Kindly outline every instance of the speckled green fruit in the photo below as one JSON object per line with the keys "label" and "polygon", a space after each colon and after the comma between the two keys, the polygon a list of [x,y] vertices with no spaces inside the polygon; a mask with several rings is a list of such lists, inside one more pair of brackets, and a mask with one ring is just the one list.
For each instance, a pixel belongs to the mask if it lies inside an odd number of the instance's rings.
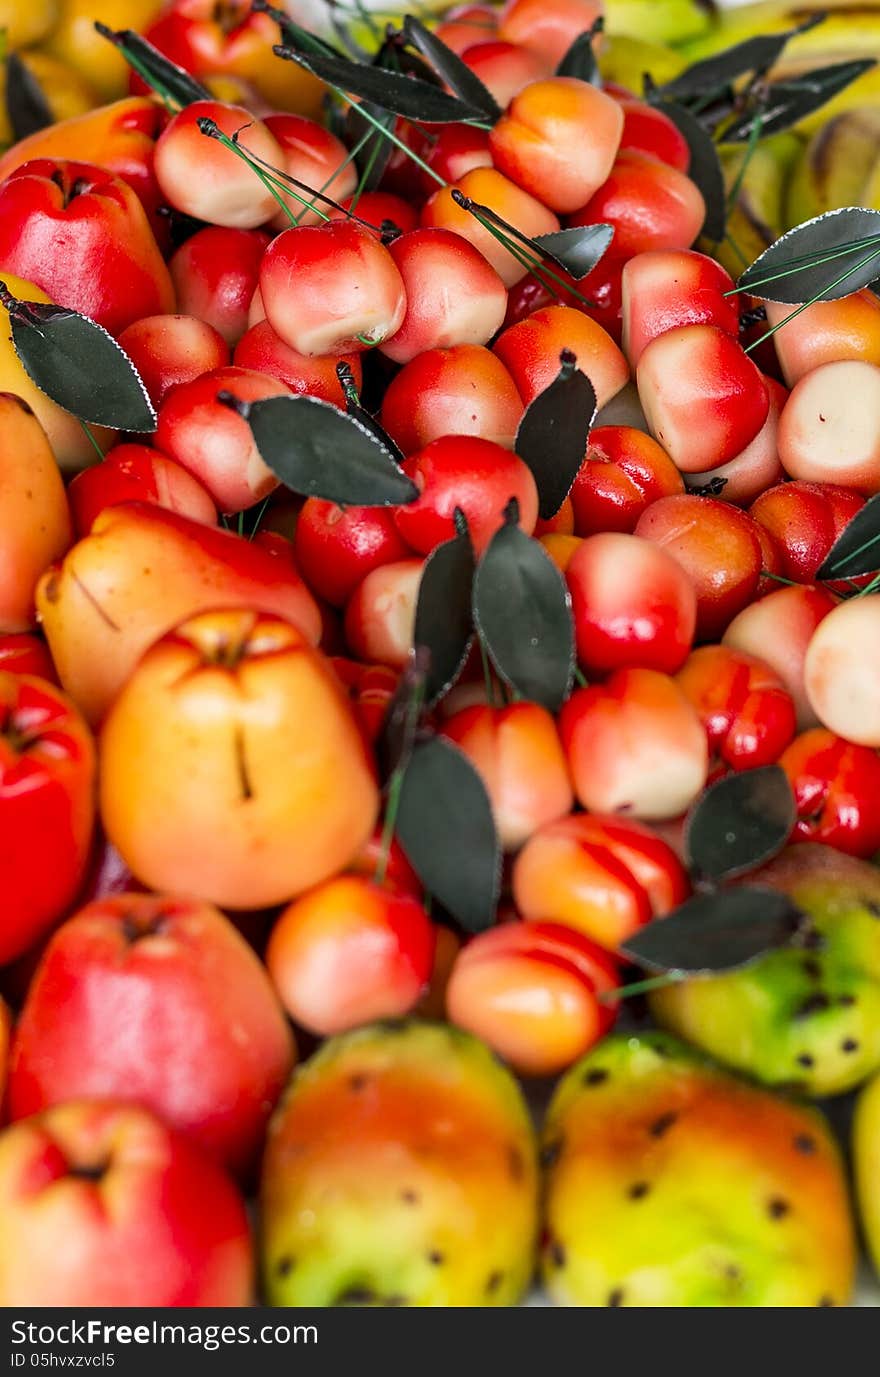
{"label": "speckled green fruit", "polygon": [[810,917],[812,924],[805,946],[792,946],[773,952],[740,971],[689,980],[651,995],[651,1006],[657,1021],[724,1062],[772,1086],[791,1088],[808,1095],[829,1096],[852,1089],[880,1068],[880,872],[872,865],[840,854],[829,847],[809,844],[794,846],[751,879],[784,890]]}
{"label": "speckled green fruit", "polygon": [[877,1076],[861,1091],[856,1107],[853,1124],[852,1155],[857,1201],[864,1236],[878,1276],[880,1276],[880,1076]]}
{"label": "speckled green fruit", "polygon": [[261,1230],[265,1291],[270,1305],[507,1306],[518,1302],[532,1276],[538,1219],[538,1173],[533,1129],[518,1084],[485,1045],[467,1033],[445,1025],[411,1022],[374,1024],[330,1040],[297,1072],[270,1128],[261,1186]]}
{"label": "speckled green fruit", "polygon": [[544,1128],[543,1157],[547,1165],[545,1235],[541,1265],[548,1290],[557,1303],[577,1306],[802,1307],[845,1304],[851,1292],[855,1262],[855,1240],[842,1164],[827,1125],[818,1110],[774,1095],[724,1071],[664,1032],[650,1032],[639,1036],[611,1035],[569,1071],[556,1090]]}

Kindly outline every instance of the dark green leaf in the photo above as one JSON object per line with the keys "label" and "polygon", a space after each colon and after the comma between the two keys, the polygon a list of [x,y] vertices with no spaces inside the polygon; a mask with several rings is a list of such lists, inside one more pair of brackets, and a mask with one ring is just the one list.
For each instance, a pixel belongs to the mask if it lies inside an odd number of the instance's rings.
{"label": "dark green leaf", "polygon": [[576,280],[581,280],[593,270],[609,248],[614,236],[614,227],[608,224],[599,224],[568,228],[538,236],[532,242],[539,250],[542,256],[550,259]]}
{"label": "dark green leaf", "polygon": [[597,411],[596,393],[589,379],[576,365],[575,355],[563,350],[559,375],[526,407],[517,432],[514,450],[530,467],[538,487],[540,517],[546,521],[556,514],[569,492],[585,456],[590,433]]}
{"label": "dark green leaf", "polygon": [[461,517],[460,528],[453,538],[437,546],[426,561],[419,586],[413,643],[429,652],[426,693],[428,704],[433,705],[450,689],[463,668],[473,636],[472,593],[475,566],[473,550],[465,520]]}
{"label": "dark green leaf", "polygon": [[132,361],[105,329],[85,316],[57,306],[22,301],[10,310],[13,343],[19,359],[34,383],[56,403],[83,421],[116,429],[134,432],[153,432],[156,427],[156,414],[142,381]]}
{"label": "dark green leaf", "polygon": [[651,100],[654,105],[672,120],[686,140],[690,151],[690,161],[688,175],[702,193],[706,206],[706,214],[701,233],[713,242],[718,242],[724,237],[726,225],[726,191],[717,149],[709,133],[695,116],[684,107],[670,100]]}
{"label": "dark green leaf", "polygon": [[864,288],[880,276],[880,211],[859,207],[844,207],[813,218],[790,230],[763,252],[739,278],[737,288],[765,299],[794,305],[813,300],[835,300]]}
{"label": "dark green leaf", "polygon": [[94,25],[98,33],[113,43],[128,63],[152,89],[185,107],[195,102],[212,99],[210,92],[189,73],[168,59],[144,38],[130,29],[115,31],[97,20]]}
{"label": "dark green leaf", "polygon": [[14,139],[21,140],[53,123],[54,117],[45,95],[37,79],[16,52],[11,52],[6,60],[6,82],[5,99],[7,112]]}
{"label": "dark green leaf", "polygon": [[252,403],[228,402],[249,422],[259,454],[275,475],[288,487],[301,495],[314,496],[344,505],[377,506],[404,504],[417,500],[419,490],[399,467],[390,448],[365,424],[328,403],[313,396],[288,394]]}
{"label": "dark green leaf", "polygon": [[406,15],[403,31],[407,40],[424,56],[450,89],[461,99],[471,106],[482,111],[488,121],[495,122],[503,111],[492,95],[479,78],[463,61],[460,56],[451,49],[412,15]]}
{"label": "dark green leaf", "polygon": [[876,58],[843,62],[802,74],[798,77],[769,84],[747,112],[725,127],[719,136],[722,143],[748,142],[752,138],[756,121],[760,119],[760,133],[762,137],[781,132],[792,127],[827,103],[866,72],[876,66]]}
{"label": "dark green leaf", "polygon": [[448,94],[440,88],[426,82],[400,74],[353,62],[345,58],[318,53],[304,53],[288,47],[278,46],[274,50],[278,56],[295,62],[322,80],[350,94],[364,99],[405,118],[428,123],[457,123],[485,119],[481,110]]}
{"label": "dark green leaf", "polygon": [[764,35],[758,34],[734,45],[713,56],[698,61],[687,68],[671,81],[658,88],[662,97],[678,101],[715,93],[748,73],[763,73],[770,69],[777,61],[790,39],[821,22],[824,16],[814,15],[798,27],[776,34]]}
{"label": "dark green leaf", "polygon": [[385,40],[372,58],[371,65],[387,71],[397,72],[416,77],[442,89],[443,82],[431,66],[416,52],[407,47],[403,32],[388,24]]}
{"label": "dark green leaf", "polygon": [[689,865],[699,877],[712,881],[732,878],[754,870],[777,854],[790,838],[797,817],[795,800],[786,774],[780,766],[772,765],[725,776],[707,789],[692,808],[685,825],[685,847]]}
{"label": "dark green leaf", "polygon": [[861,575],[880,571],[880,495],[875,495],[857,512],[838,537],[816,574],[817,579],[855,578]]}
{"label": "dark green leaf", "polygon": [[564,578],[539,542],[526,535],[516,524],[515,500],[508,509],[507,520],[494,536],[478,566],[474,580],[473,607],[475,625],[499,675],[526,699],[537,701],[552,711],[558,710],[570,690],[574,667],[574,629],[569,597]]}
{"label": "dark green leaf", "polygon": [[489,798],[480,776],[463,753],[451,741],[438,736],[416,745],[404,774],[396,830],[401,846],[429,893],[433,895],[466,930],[477,933],[493,925],[500,884],[501,854]]}
{"label": "dark green leaf", "polygon": [[596,36],[604,30],[604,19],[600,16],[590,28],[577,36],[559,63],[555,75],[561,77],[575,78],[600,88],[603,84],[593,45]]}
{"label": "dark green leaf", "polygon": [[734,970],[750,964],[767,953],[790,943],[806,920],[805,916],[786,895],[776,890],[757,886],[740,886],[695,896],[669,914],[642,927],[619,948],[620,952],[634,963],[651,972],[675,972],[695,976]]}
{"label": "dark green leaf", "polygon": [[429,654],[417,647],[401,675],[394,694],[389,702],[377,743],[377,755],[380,777],[384,785],[395,770],[404,768],[409,760],[416,741],[425,703]]}

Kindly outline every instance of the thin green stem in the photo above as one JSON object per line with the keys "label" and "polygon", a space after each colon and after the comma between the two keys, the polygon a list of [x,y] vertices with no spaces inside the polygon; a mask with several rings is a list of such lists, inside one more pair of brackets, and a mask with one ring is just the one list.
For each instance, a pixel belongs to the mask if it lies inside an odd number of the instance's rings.
{"label": "thin green stem", "polygon": [[104,453],[88,423],[83,419],[78,417],[77,419],[82,429],[95,451],[100,461],[104,460]]}
{"label": "thin green stem", "polygon": [[[725,234],[724,240],[729,246],[739,259],[744,270],[750,265],[748,259],[737,242],[728,230]],[[725,293],[724,295],[733,294],[731,293]]]}
{"label": "thin green stem", "polygon": [[682,982],[688,978],[687,972],[672,970],[662,974],[629,984],[613,990],[600,992],[596,996],[599,1003],[604,1004],[614,1004],[631,997],[657,990]]}
{"label": "thin green stem", "polygon": [[843,283],[855,273],[880,256],[880,247],[874,253],[853,265],[820,292],[798,307],[752,343],[745,347],[744,352],[748,354],[774,335],[781,328],[817,302],[823,299],[827,299],[827,293]]}
{"label": "thin green stem", "polygon": [[797,581],[788,578],[769,570],[763,569],[762,576],[787,586],[799,586]]}
{"label": "thin green stem", "polygon": [[754,121],[742,162],[727,198],[726,208],[728,216],[737,203],[749,165],[754,155],[761,137],[763,126],[763,119],[759,114]]}
{"label": "thin green stem", "polygon": [[586,688],[589,686],[586,678],[578,666],[575,666],[573,673],[576,683],[582,688]]}
{"label": "thin green stem", "polygon": [[262,502],[257,512],[252,526],[248,536],[249,541],[253,541],[258,533],[260,529],[273,495],[270,493]]}
{"label": "thin green stem", "polygon": [[[340,173],[350,164],[354,162],[369,140],[375,136],[373,130],[368,130],[360,138],[346,156],[317,190],[315,194],[316,198],[326,191]],[[296,216],[295,223],[299,224],[308,210],[302,209]]]}
{"label": "thin green stem", "polygon": [[382,885],[385,881],[400,802],[403,780],[405,769],[398,766],[392,774],[389,784],[388,795],[380,843],[380,851],[374,875],[375,884]]}

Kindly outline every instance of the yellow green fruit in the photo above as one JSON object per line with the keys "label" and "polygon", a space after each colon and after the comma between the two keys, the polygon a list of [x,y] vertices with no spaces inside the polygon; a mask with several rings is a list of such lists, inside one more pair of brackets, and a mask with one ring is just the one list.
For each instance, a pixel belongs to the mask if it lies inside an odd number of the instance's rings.
{"label": "yellow green fruit", "polygon": [[862,1090],[856,1105],[853,1127],[852,1153],[856,1195],[863,1233],[876,1271],[880,1277],[880,1075]]}
{"label": "yellow green fruit", "polygon": [[636,1036],[616,1033],[599,1044],[564,1076],[550,1104],[543,1137],[543,1158],[547,1161],[545,1233],[541,1267],[547,1288],[557,1303],[576,1306],[803,1307],[846,1304],[852,1287],[856,1248],[843,1167],[834,1141],[819,1111],[776,1096],[722,1070],[666,1034],[650,1032]]}
{"label": "yellow green fruit", "polygon": [[296,1074],[269,1131],[261,1188],[263,1268],[267,1299],[271,1305],[510,1306],[519,1300],[532,1275],[537,1224],[537,1165],[533,1129],[517,1083],[482,1042],[448,1025],[414,1022],[375,1024],[328,1041]]}
{"label": "yellow green fruit", "polygon": [[650,995],[651,1009],[660,1023],[723,1062],[772,1086],[790,1088],[815,1097],[848,1091],[880,1068],[880,870],[822,845],[793,846],[751,879],[788,894],[811,920],[809,943],[776,949],[741,970],[693,978]]}

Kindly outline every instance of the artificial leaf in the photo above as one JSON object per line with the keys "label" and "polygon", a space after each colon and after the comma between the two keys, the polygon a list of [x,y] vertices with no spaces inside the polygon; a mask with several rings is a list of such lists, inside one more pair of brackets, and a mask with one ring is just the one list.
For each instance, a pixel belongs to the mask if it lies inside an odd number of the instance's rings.
{"label": "artificial leaf", "polygon": [[555,75],[559,77],[575,78],[600,88],[603,84],[594,48],[594,39],[604,31],[604,19],[600,16],[590,29],[578,34],[558,64]]}
{"label": "artificial leaf", "polygon": [[593,270],[609,248],[614,236],[614,227],[608,224],[599,224],[567,228],[538,236],[532,242],[542,256],[550,259],[576,280],[581,280]]}
{"label": "artificial leaf", "polygon": [[19,359],[33,382],[57,404],[85,422],[131,432],[153,432],[156,427],[156,414],[144,385],[131,359],[103,327],[75,311],[49,304],[13,301],[9,308],[13,343]]}
{"label": "artificial leaf", "polygon": [[444,737],[437,736],[415,745],[403,777],[396,827],[397,838],[426,888],[468,932],[479,932],[491,926],[494,920],[500,886],[501,852],[487,790],[477,771],[460,749]]}
{"label": "artificial leaf", "polygon": [[464,518],[460,515],[460,528],[453,538],[437,546],[426,561],[420,582],[416,610],[414,645],[429,652],[426,691],[428,704],[433,705],[450,689],[463,668],[473,636],[472,593],[475,566],[473,549]]}
{"label": "artificial leaf", "polygon": [[188,72],[168,59],[143,37],[130,29],[115,31],[98,20],[93,25],[99,34],[112,42],[136,73],[157,93],[170,99],[183,108],[195,102],[212,99],[210,92]]}
{"label": "artificial leaf", "polygon": [[405,768],[411,756],[417,737],[425,702],[429,664],[429,653],[416,647],[400,677],[395,691],[388,705],[377,742],[377,756],[381,780],[386,783],[394,771]]}
{"label": "artificial leaf", "polygon": [[780,766],[773,765],[723,776],[706,790],[697,801],[686,820],[684,842],[689,865],[699,877],[715,882],[744,874],[756,869],[777,854],[789,840],[797,818],[796,804],[788,778]]}
{"label": "artificial leaf", "polygon": [[821,580],[857,577],[861,575],[880,571],[880,495],[875,495],[850,520],[837,539],[817,572],[816,577]]}
{"label": "artificial leaf", "polygon": [[463,61],[460,56],[451,49],[411,14],[404,18],[403,32],[407,40],[424,56],[450,89],[463,101],[482,112],[486,119],[494,123],[502,113],[501,108],[481,80]]}
{"label": "artificial leaf", "polygon": [[714,55],[696,62],[688,67],[675,78],[657,89],[663,98],[679,101],[705,96],[718,92],[748,73],[764,73],[774,65],[791,39],[822,22],[824,15],[817,14],[809,17],[803,24],[783,32],[765,35],[757,34]]}
{"label": "artificial leaf", "polygon": [[540,519],[548,520],[556,514],[569,492],[585,456],[590,432],[597,413],[596,391],[589,379],[576,365],[576,357],[569,351],[562,351],[560,373],[527,407],[519,424],[514,449],[531,469],[538,489]]}
{"label": "artificial leaf", "polygon": [[314,52],[307,53],[279,45],[274,50],[277,56],[293,61],[332,86],[370,102],[407,119],[431,123],[454,123],[484,120],[484,114],[480,109],[449,95],[439,87],[409,76],[350,61],[344,57]]}
{"label": "artificial leaf", "polygon": [[748,142],[753,136],[756,121],[760,121],[759,130],[762,137],[778,133],[790,128],[822,107],[866,72],[876,66],[876,59],[869,58],[838,63],[767,85],[751,108],[726,127],[719,136],[722,143]]}
{"label": "artificial leaf", "polygon": [[691,976],[708,975],[738,969],[791,942],[807,919],[788,896],[776,890],[759,886],[738,886],[695,896],[667,915],[638,929],[619,949],[621,954],[647,971],[678,973]]}
{"label": "artificial leaf", "polygon": [[302,495],[314,496],[344,505],[377,506],[405,504],[417,500],[419,490],[397,464],[393,452],[370,427],[327,402],[312,396],[286,394],[247,404],[220,393],[220,397],[247,420],[263,462],[289,488]]}
{"label": "artificial leaf", "polygon": [[54,116],[44,93],[37,79],[17,53],[11,52],[6,60],[6,79],[5,100],[7,113],[14,140],[21,140],[53,123]]}
{"label": "artificial leaf", "polygon": [[670,100],[652,98],[652,103],[674,123],[687,142],[690,152],[688,175],[703,195],[706,211],[701,233],[711,241],[716,243],[724,238],[726,223],[726,192],[723,174],[716,145],[707,130],[687,108]]}
{"label": "artificial leaf", "polygon": [[476,628],[499,675],[524,698],[538,702],[552,711],[558,710],[570,691],[574,668],[574,630],[569,595],[563,577],[540,543],[524,533],[516,523],[518,517],[517,504],[513,499],[507,510],[505,523],[494,535],[476,570],[473,591],[473,611]]}
{"label": "artificial leaf", "polygon": [[794,305],[815,300],[835,300],[864,288],[880,276],[880,211],[855,206],[832,210],[801,224],[784,234],[765,250],[740,276],[736,287],[764,299]]}

